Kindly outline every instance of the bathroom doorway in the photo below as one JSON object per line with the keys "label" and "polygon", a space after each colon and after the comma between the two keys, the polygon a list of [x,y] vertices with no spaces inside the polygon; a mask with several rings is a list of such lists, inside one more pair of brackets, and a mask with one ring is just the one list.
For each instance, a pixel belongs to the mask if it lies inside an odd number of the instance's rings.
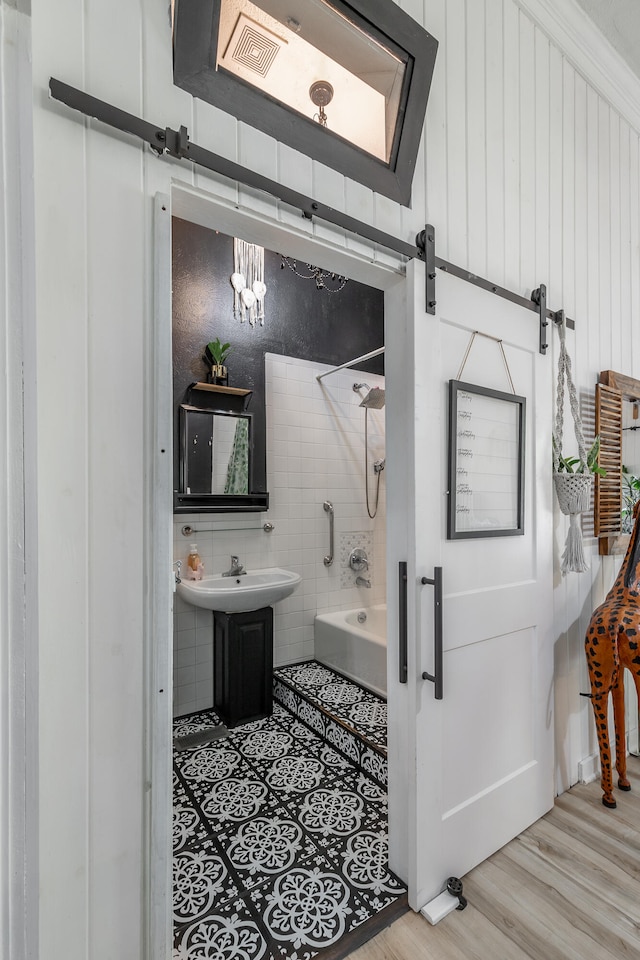
{"label": "bathroom doorway", "polygon": [[[384,378],[367,364],[361,364],[320,381],[317,376],[331,374],[332,364],[318,360],[307,360],[281,353],[266,356],[267,379],[263,395],[269,399],[271,415],[288,430],[287,441],[272,435],[274,447],[268,456],[280,459],[281,473],[297,472],[297,480],[270,485],[273,508],[267,515],[231,522],[221,514],[179,517],[174,524],[174,560],[184,541],[181,528],[190,525],[189,542],[197,535],[198,550],[211,570],[223,569],[230,553],[241,556],[248,567],[271,565],[274,561],[293,566],[297,555],[310,581],[316,581],[316,594],[321,580],[320,600],[308,590],[282,614],[283,627],[281,631],[290,642],[275,650],[283,670],[278,678],[281,699],[276,703],[275,719],[282,725],[284,716],[289,725],[275,732],[275,742],[282,744],[293,735],[295,755],[311,744],[323,754],[310,759],[307,768],[317,761],[325,764],[321,782],[334,781],[334,800],[349,793],[351,806],[366,808],[368,820],[361,820],[361,826],[375,827],[379,834],[385,815],[385,783],[381,783],[381,752],[374,748],[367,758],[365,746],[376,733],[386,746],[386,723],[380,723],[383,700],[365,691],[361,699],[346,706],[361,715],[367,728],[366,739],[356,746],[344,737],[344,718],[338,718],[335,727],[339,734],[319,745],[318,726],[322,722],[326,735],[328,727],[326,703],[313,715],[313,683],[322,667],[293,676],[295,669],[287,671],[285,664],[309,660],[313,653],[311,606],[314,615],[356,602],[357,613],[384,602],[386,571],[383,536],[373,534],[375,521],[384,534],[385,507],[384,486],[384,418],[383,403],[370,410],[363,402],[373,389],[383,396]],[[177,828],[179,834],[186,827],[185,837],[189,837],[188,822],[197,807],[201,812],[205,806],[205,820],[209,828],[221,808],[214,811],[211,796],[205,805],[200,787],[207,777],[203,764],[207,757],[201,750],[194,781],[191,759],[183,756],[178,761],[178,789],[181,811]],[[358,935],[362,935],[361,922],[367,912],[372,916],[401,903],[401,909],[406,909],[402,884],[390,874],[375,895],[347,884],[348,896],[359,912]],[[255,757],[256,743],[274,742],[273,730],[267,738],[259,727],[246,731],[250,742],[239,745],[240,737],[233,732],[218,754],[229,758],[237,745],[241,762],[257,773],[257,761],[288,762],[288,757]],[[192,613],[182,607],[178,614],[178,634],[184,634],[175,652],[177,658],[186,647],[184,640],[195,618],[196,647],[211,648],[211,615],[204,611]],[[343,842],[333,849],[327,849],[327,829],[321,824],[315,832],[316,847],[326,861],[327,854],[345,857],[354,855],[356,842],[373,831],[349,828]],[[192,735],[205,728],[210,719],[202,716],[201,703],[182,698],[178,710],[193,706],[187,717],[177,721],[178,734]],[[336,529],[336,556],[333,570],[322,562],[328,546],[324,501],[332,497],[339,519]],[[202,864],[187,839],[180,852],[180,885],[189,884],[189,873],[201,871]],[[357,686],[349,681],[348,669],[332,676],[322,675],[324,687],[334,692],[339,702]],[[358,503],[365,517],[367,506],[364,453],[364,440],[371,473],[371,488],[369,492],[368,529],[358,522],[352,504]],[[346,776],[357,776],[345,763],[356,750],[367,772],[360,777],[361,784],[343,782]],[[293,528],[298,522],[301,539],[309,539],[311,551],[319,556],[306,562]],[[198,934],[185,916],[178,916],[182,922],[180,933],[186,945]],[[339,356],[324,355],[327,360],[354,359],[355,354],[365,352],[358,342]],[[238,888],[236,870],[232,887],[222,884],[223,904],[233,902]],[[354,569],[344,561],[354,551],[367,557],[365,568]],[[277,538],[272,535],[280,527],[287,539],[285,553],[278,553]],[[280,805],[290,803],[291,809],[305,803],[294,793],[293,797],[280,796]],[[327,449],[333,431],[336,446],[336,460],[332,469]],[[314,862],[308,847],[299,853],[304,867]],[[361,305],[364,287],[350,280],[358,301]],[[227,274],[233,272],[225,266],[225,284],[231,302],[234,295]],[[323,447],[321,473],[323,480],[318,484],[320,453],[313,454],[312,447]],[[273,517],[275,530],[264,531],[262,521]],[[382,321],[378,326],[375,345],[379,347],[384,331]],[[304,719],[291,708],[294,700],[300,700]],[[332,941],[335,931],[326,928],[322,944]],[[307,822],[306,837],[313,847],[314,832]],[[286,819],[286,829],[295,831],[299,826]],[[308,289],[319,299],[322,291],[309,285]],[[174,294],[180,287],[180,279],[173,276]],[[199,850],[199,856],[215,857],[214,852]],[[382,305],[383,293],[374,290],[373,295]],[[258,890],[249,896],[245,888],[244,897],[253,897],[253,913]],[[351,469],[345,469],[345,453],[349,454]],[[258,921],[264,933],[266,921],[263,915]],[[321,320],[326,320],[326,306],[321,306]],[[351,500],[345,494],[350,487],[354,494]],[[190,369],[189,378],[196,379],[198,374]],[[281,268],[291,270],[290,259]],[[216,843],[226,830],[221,826]],[[260,887],[267,883],[266,875],[262,876]],[[333,294],[325,294],[326,298],[340,295],[338,290]],[[310,310],[304,310],[305,319],[310,319]],[[294,422],[298,411],[301,415],[299,424]],[[203,683],[200,695],[207,698]],[[297,502],[299,506],[297,520],[294,507]],[[198,633],[203,639],[202,645],[197,642]],[[370,842],[382,842],[377,835]],[[295,471],[295,458],[301,466]],[[295,617],[301,621],[296,630]],[[243,333],[253,334],[246,326]],[[234,834],[233,842],[238,843],[238,835]],[[177,668],[189,670],[189,664]],[[319,423],[323,415],[327,424]],[[311,515],[315,506],[318,516]],[[215,237],[222,243],[220,232]],[[286,454],[282,445],[287,442]],[[332,592],[337,599],[331,602]],[[286,470],[281,469],[286,459]],[[207,820],[206,813],[214,815]]]}

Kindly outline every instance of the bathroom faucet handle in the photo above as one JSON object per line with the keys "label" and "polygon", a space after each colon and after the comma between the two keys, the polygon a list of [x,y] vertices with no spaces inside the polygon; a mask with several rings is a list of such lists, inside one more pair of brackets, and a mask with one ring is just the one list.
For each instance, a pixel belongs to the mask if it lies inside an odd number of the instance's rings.
{"label": "bathroom faucet handle", "polygon": [[349,564],[352,569],[357,572],[361,572],[368,569],[369,564],[366,552],[363,548],[354,548],[349,557]]}

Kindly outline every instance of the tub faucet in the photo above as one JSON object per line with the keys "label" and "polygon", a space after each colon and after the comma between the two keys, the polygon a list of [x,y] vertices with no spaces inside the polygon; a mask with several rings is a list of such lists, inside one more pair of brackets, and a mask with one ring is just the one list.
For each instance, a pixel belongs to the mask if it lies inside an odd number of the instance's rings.
{"label": "tub faucet", "polygon": [[371,588],[371,580],[361,576],[356,577],[356,586],[363,586],[367,588]]}
{"label": "tub faucet", "polygon": [[231,566],[229,570],[222,573],[222,577],[232,577],[239,576],[247,574],[243,566],[239,561],[239,557],[231,555]]}

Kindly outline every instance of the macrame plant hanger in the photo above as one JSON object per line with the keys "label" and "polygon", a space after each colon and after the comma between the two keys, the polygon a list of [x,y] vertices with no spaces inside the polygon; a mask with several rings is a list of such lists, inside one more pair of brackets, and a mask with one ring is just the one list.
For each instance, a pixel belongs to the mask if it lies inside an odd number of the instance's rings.
{"label": "macrame plant hanger", "polygon": [[[561,563],[561,571],[563,575],[569,572],[585,572],[588,568],[585,558],[579,516],[589,508],[592,479],[592,475],[589,471],[586,447],[576,391],[571,372],[571,361],[566,348],[566,320],[562,311],[561,322],[557,324],[560,343],[556,403],[556,415],[553,436],[553,447],[554,483],[561,512],[571,518]],[[578,448],[579,472],[573,473],[562,470],[562,452],[565,379],[574,423],[574,430]]]}

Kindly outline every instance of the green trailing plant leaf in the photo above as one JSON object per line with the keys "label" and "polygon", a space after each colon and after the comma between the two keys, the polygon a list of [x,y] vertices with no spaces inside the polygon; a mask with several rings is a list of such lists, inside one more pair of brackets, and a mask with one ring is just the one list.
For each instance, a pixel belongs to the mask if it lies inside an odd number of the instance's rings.
{"label": "green trailing plant leaf", "polygon": [[587,467],[589,471],[594,473],[601,472],[597,462],[600,446],[600,439],[597,435],[594,442],[587,455]]}
{"label": "green trailing plant leaf", "polygon": [[[553,443],[553,456],[554,462],[557,472],[576,473],[582,474],[586,472],[583,464],[578,457],[563,457],[562,452],[558,449],[554,438]],[[592,445],[587,454],[587,472],[601,476],[606,476],[606,470],[598,465],[598,456],[600,448],[600,437],[596,436]]]}

